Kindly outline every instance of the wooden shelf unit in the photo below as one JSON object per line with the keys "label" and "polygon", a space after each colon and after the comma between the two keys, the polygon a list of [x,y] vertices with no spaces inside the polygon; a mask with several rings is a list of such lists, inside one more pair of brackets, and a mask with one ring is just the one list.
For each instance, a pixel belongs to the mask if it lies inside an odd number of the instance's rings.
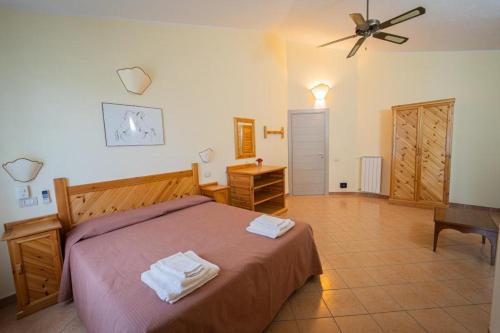
{"label": "wooden shelf unit", "polygon": [[228,178],[228,184],[230,188],[231,205],[268,214],[278,215],[287,211],[285,200],[285,185],[284,174],[286,167],[282,166],[257,166],[254,164],[244,164],[242,165],[231,166],[227,168]]}

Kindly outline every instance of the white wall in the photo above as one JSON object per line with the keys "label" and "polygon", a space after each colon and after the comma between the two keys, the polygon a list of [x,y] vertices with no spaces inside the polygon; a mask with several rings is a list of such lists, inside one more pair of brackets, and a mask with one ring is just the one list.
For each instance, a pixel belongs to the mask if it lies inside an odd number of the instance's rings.
{"label": "white wall", "polygon": [[[52,178],[67,177],[75,184],[157,173],[190,168],[191,162],[199,161],[197,152],[209,146],[216,149],[215,161],[209,165],[202,165],[203,171],[211,171],[213,177],[201,178],[202,183],[213,179],[225,183],[225,166],[234,163],[233,116],[256,118],[257,153],[267,164],[287,164],[287,142],[276,136],[263,140],[262,125],[279,128],[286,125],[286,45],[282,40],[254,31],[151,24],[130,21],[51,16],[0,10],[0,163],[24,156],[42,160],[45,164],[38,178],[29,185],[37,196],[42,189],[50,189],[54,200]],[[103,101],[163,108],[166,145],[150,147],[119,147],[109,148],[105,146],[101,107]],[[17,208],[14,192],[15,183],[0,169],[0,223],[56,212],[55,203],[22,209]],[[127,93],[115,73],[117,68],[141,65],[152,77],[153,83],[142,97]],[[4,241],[0,245],[0,298],[14,292],[6,245]]]}
{"label": "white wall", "polygon": [[392,116],[390,110],[392,105],[455,97],[451,170],[450,201],[481,206],[500,207],[500,108],[500,51],[478,52],[389,53],[363,53],[358,59],[358,145],[360,154],[381,154],[386,162],[383,168],[383,193],[389,193]]}
{"label": "white wall", "polygon": [[[288,42],[287,47],[288,81],[288,109],[310,109],[315,107],[315,100],[309,89],[319,83],[327,83],[331,88],[324,105],[318,106],[330,108],[330,117],[329,168],[330,172],[329,183],[329,190],[333,192],[342,191],[358,191],[359,185],[359,159],[357,145],[357,73],[356,61],[345,59],[345,52],[326,48],[318,48],[307,45],[292,43]],[[348,183],[348,188],[340,190],[339,183],[344,181]]]}

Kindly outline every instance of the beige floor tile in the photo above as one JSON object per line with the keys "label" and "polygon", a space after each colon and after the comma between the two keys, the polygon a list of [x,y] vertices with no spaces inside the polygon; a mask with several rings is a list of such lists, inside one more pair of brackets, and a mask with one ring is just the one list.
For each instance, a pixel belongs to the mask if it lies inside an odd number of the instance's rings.
{"label": "beige floor tile", "polygon": [[321,293],[317,292],[309,292],[307,293],[294,294],[291,298],[290,301],[292,311],[296,319],[307,319],[314,318],[331,317],[331,314],[322,298]]}
{"label": "beige floor tile", "polygon": [[451,306],[466,305],[471,303],[468,300],[446,286],[445,282],[435,281],[426,281],[409,285],[416,293],[421,295],[431,300],[439,306],[443,307],[446,306]]}
{"label": "beige floor tile", "polygon": [[374,319],[369,315],[357,315],[355,316],[336,317],[335,319],[342,332],[343,333],[379,333],[383,332]]}
{"label": "beige floor tile", "polygon": [[407,280],[399,273],[390,266],[384,266],[386,267],[365,268],[369,276],[376,281],[378,285],[382,285],[399,284],[407,283]]}
{"label": "beige floor tile", "polygon": [[264,332],[265,333],[300,333],[298,326],[296,321],[283,321],[279,322],[274,322],[269,325]]}
{"label": "beige floor tile", "polygon": [[463,333],[467,332],[467,329],[459,323],[447,313],[441,309],[425,309],[421,310],[414,310],[409,312],[410,315],[426,330],[430,333]]}
{"label": "beige floor tile", "polygon": [[84,333],[87,331],[86,330],[83,324],[79,318],[77,317],[76,317],[66,326],[65,326],[61,333]]}
{"label": "beige floor tile", "polygon": [[416,292],[407,283],[402,285],[390,285],[382,287],[392,298],[396,300],[401,307],[406,310],[420,309],[438,307],[432,300],[427,297]]}
{"label": "beige floor tile", "polygon": [[360,301],[369,313],[388,312],[401,310],[400,305],[387,293],[382,288],[377,286],[377,287],[354,288],[352,290],[355,295]]}
{"label": "beige floor tile", "polygon": [[334,319],[332,318],[320,318],[318,319],[299,320],[297,321],[300,333],[341,333]]}
{"label": "beige floor tile", "polygon": [[467,306],[449,307],[444,309],[447,313],[464,326],[473,332],[482,332],[487,333],[489,328],[489,321],[490,317],[488,312],[484,311],[480,306],[474,305],[469,305]]}
{"label": "beige floor tile", "polygon": [[433,276],[429,274],[421,268],[420,268],[418,264],[407,264],[403,265],[396,265],[391,267],[408,282],[417,282],[428,281],[433,280]]}
{"label": "beige floor tile", "polygon": [[372,316],[385,333],[424,333],[425,331],[416,321],[415,319],[405,312],[390,312],[386,313],[373,314]]}
{"label": "beige floor tile", "polygon": [[363,306],[351,290],[347,289],[341,289],[339,290],[329,290],[322,293],[323,298],[325,302],[333,316],[343,316],[359,314],[363,314],[368,313]]}
{"label": "beige floor tile", "polygon": [[286,302],[285,302],[276,316],[275,315],[274,321],[279,321],[292,320],[295,318],[294,317],[291,306],[289,301],[288,301]]}
{"label": "beige floor tile", "polygon": [[474,304],[491,303],[492,299],[492,290],[480,284],[473,280],[469,279],[460,279],[458,280],[451,280],[443,281],[442,283]]}
{"label": "beige floor tile", "polygon": [[374,286],[378,284],[369,274],[366,269],[362,268],[358,268],[356,269],[342,269],[336,270],[342,279],[347,285],[347,286],[351,288],[359,287]]}
{"label": "beige floor tile", "polygon": [[334,270],[324,270],[323,274],[319,277],[320,284],[320,288],[323,290],[340,289],[347,288],[347,285],[338,273]]}

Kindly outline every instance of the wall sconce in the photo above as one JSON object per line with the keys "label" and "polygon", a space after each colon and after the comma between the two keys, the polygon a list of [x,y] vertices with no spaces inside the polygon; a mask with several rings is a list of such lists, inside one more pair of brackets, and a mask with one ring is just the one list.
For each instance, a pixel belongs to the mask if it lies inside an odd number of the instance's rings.
{"label": "wall sconce", "polygon": [[310,89],[316,100],[316,102],[324,102],[325,99],[331,87],[326,84],[322,83],[320,84],[319,84]]}
{"label": "wall sconce", "polygon": [[135,94],[142,95],[152,82],[150,77],[142,68],[135,66],[137,67],[119,69],[116,71],[122,83],[127,91]]}
{"label": "wall sconce", "polygon": [[35,179],[43,166],[43,162],[31,160],[26,158],[18,158],[16,160],[2,164],[2,166],[9,176],[15,181],[27,183]]}
{"label": "wall sconce", "polygon": [[204,163],[208,163],[212,161],[214,153],[214,151],[212,148],[208,148],[204,150],[200,152],[199,151],[199,156],[202,162]]}

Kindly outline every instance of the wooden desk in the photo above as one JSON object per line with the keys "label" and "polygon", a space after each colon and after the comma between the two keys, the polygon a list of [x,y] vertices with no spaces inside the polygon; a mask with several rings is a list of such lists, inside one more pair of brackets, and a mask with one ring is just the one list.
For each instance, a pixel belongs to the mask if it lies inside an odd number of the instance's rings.
{"label": "wooden desk", "polygon": [[434,233],[434,251],[436,251],[437,243],[440,231],[444,229],[453,229],[465,233],[476,233],[482,235],[484,245],[485,237],[490,241],[491,247],[491,265],[494,265],[495,261],[498,232],[499,229],[492,216],[491,212],[487,210],[468,208],[435,208],[434,213],[435,228]]}
{"label": "wooden desk", "polygon": [[278,215],[287,211],[285,200],[285,166],[257,166],[254,164],[246,164],[227,167],[228,181],[230,188],[231,205],[268,214]]}

